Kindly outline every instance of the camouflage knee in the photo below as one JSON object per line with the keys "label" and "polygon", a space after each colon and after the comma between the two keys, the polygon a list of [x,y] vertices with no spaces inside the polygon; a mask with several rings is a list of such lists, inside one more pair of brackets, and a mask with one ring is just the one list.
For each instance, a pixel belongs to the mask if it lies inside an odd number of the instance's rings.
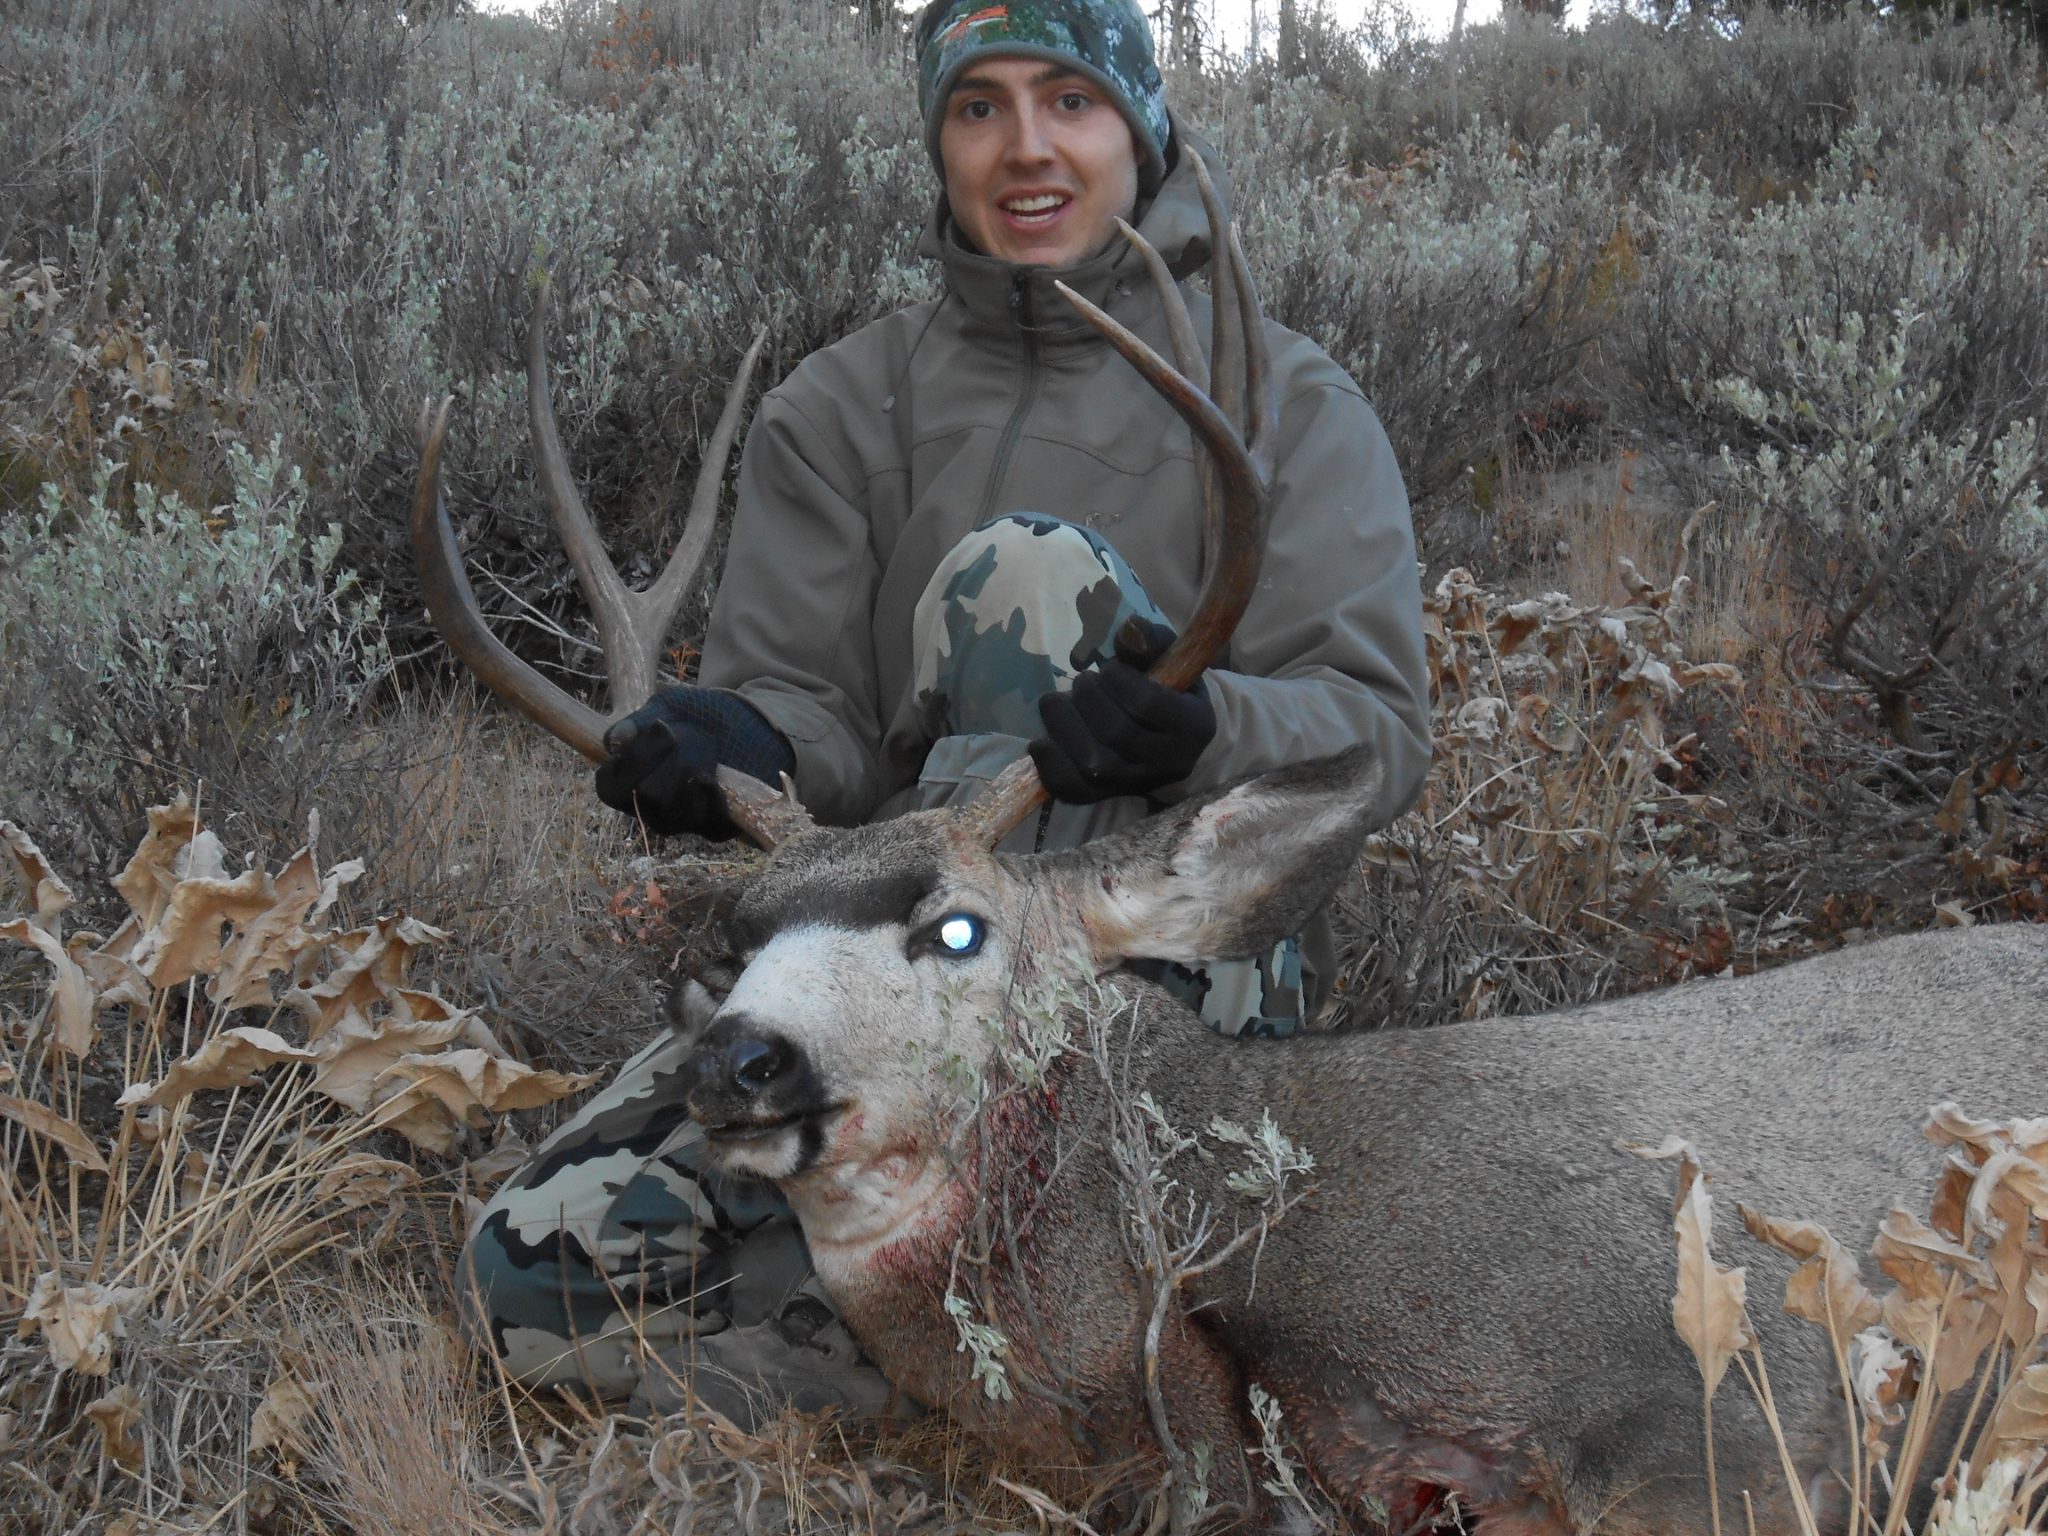
{"label": "camouflage knee", "polygon": [[[940,562],[913,613],[912,632],[922,724],[935,743],[914,804],[928,806],[969,800],[1042,729],[1037,702],[1044,694],[1069,688],[1075,675],[1111,655],[1116,628],[1131,614],[1168,623],[1119,552],[1097,533],[1044,513],[1013,512],[994,519],[966,537]],[[1293,1034],[1302,1016],[1300,946],[1290,937],[1265,956],[1193,968],[1162,962],[1138,962],[1130,968],[1160,982],[1225,1036]],[[1001,845],[1008,851],[1075,846],[1148,812],[1141,800],[1113,800],[1094,806],[1055,806],[1036,830],[1020,829]]]}
{"label": "camouflage knee", "polygon": [[1194,1010],[1212,1030],[1228,1037],[1282,1038],[1301,1029],[1304,1015],[1301,946],[1298,938],[1288,937],[1265,954],[1241,960],[1213,961],[1198,969],[1170,961],[1139,960],[1127,962],[1127,968],[1154,981]]}
{"label": "camouflage knee", "polygon": [[628,1392],[640,1378],[647,1355],[726,1326],[736,1312],[753,1311],[754,1292],[780,1300],[809,1274],[808,1258],[789,1212],[770,1187],[700,1173],[695,1161],[702,1134],[686,1120],[676,1082],[685,1055],[675,1037],[665,1035],[624,1065],[615,1081],[547,1139],[532,1159],[508,1179],[472,1223],[458,1269],[460,1314],[475,1344],[493,1349],[513,1376],[531,1386],[578,1381],[606,1394]]}
{"label": "camouflage knee", "polygon": [[1111,655],[1116,628],[1130,615],[1167,622],[1123,557],[1097,533],[1044,513],[1014,512],[995,518],[965,537],[939,564],[912,614],[912,643],[917,662],[915,689],[925,729],[931,738],[996,733],[1028,740],[1042,733],[1037,703],[1045,693],[1068,689],[1075,674]]}

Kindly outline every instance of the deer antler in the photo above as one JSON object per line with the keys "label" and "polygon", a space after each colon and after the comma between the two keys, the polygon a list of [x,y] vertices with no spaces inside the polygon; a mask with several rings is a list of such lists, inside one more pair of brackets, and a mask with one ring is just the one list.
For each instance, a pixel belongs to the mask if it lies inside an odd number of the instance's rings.
{"label": "deer antler", "polygon": [[[715,523],[719,489],[752,373],[767,336],[758,333],[728,388],[720,417],[703,458],[681,538],[657,581],[644,590],[629,589],[608,557],[572,480],[553,411],[546,362],[550,291],[544,280],[535,293],[526,346],[530,423],[542,485],[559,535],[598,626],[614,711],[638,707],[664,679],[663,649],[674,614],[698,572]],[[591,761],[603,761],[607,719],[567,693],[510,651],[488,628],[464,570],[439,487],[439,465],[452,400],[421,411],[422,446],[410,526],[430,619],[449,645],[486,687]],[[721,767],[717,778],[732,820],[748,838],[767,849],[811,822],[794,800],[748,775]]]}
{"label": "deer antler", "polygon": [[[1155,350],[1084,297],[1058,283],[1067,300],[1121,353],[1189,425],[1203,454],[1205,569],[1195,611],[1167,652],[1149,669],[1148,676],[1177,690],[1191,686],[1225,645],[1250,602],[1264,551],[1277,412],[1271,397],[1270,363],[1260,306],[1240,244],[1198,156],[1193,167],[1212,232],[1213,325],[1210,368],[1205,369],[1186,305],[1162,258],[1137,230],[1119,220],[1123,234],[1142,257],[1160,297],[1175,363],[1170,366]],[[963,833],[992,845],[1049,798],[1028,756],[1005,770],[962,818]]]}

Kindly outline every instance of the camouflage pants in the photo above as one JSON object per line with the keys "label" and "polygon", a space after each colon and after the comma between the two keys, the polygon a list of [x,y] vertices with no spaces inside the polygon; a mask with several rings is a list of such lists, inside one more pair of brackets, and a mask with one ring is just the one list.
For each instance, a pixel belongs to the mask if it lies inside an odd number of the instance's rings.
{"label": "camouflage pants", "polygon": [[[512,1174],[472,1224],[459,1271],[463,1319],[474,1340],[499,1354],[511,1374],[530,1385],[579,1382],[613,1395],[635,1389],[657,1356],[670,1364],[733,1334],[770,1328],[792,1307],[823,1303],[795,1220],[770,1187],[698,1169],[699,1133],[683,1113],[675,1084],[686,1054],[674,1036],[664,1034],[628,1062],[610,1085],[550,1136],[530,1161]],[[1115,628],[1130,614],[1163,618],[1123,559],[1098,534],[1041,514],[1015,512],[975,530],[939,564],[913,616],[918,698],[935,741],[918,783],[883,806],[882,815],[971,800],[1040,733],[1036,699],[1112,653]],[[1299,948],[1291,939],[1266,957],[1195,970],[1164,961],[1133,964],[1187,1001],[1222,1034],[1280,1035],[1297,1028],[1301,995]],[[1150,811],[1142,798],[1082,806],[1055,803],[1003,845],[1013,849],[1072,847]]]}

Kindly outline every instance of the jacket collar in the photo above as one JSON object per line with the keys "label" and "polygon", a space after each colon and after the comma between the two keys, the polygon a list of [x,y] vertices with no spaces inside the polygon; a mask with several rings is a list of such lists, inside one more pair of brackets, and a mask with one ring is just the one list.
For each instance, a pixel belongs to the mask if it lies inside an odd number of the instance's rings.
{"label": "jacket collar", "polygon": [[[1086,342],[1100,339],[1053,286],[1059,281],[1130,324],[1157,305],[1141,257],[1120,236],[1096,256],[1069,268],[1026,267],[986,256],[965,245],[942,192],[917,246],[920,255],[941,262],[949,295],[966,310],[971,324],[1013,336],[1028,332],[1040,342]],[[1209,228],[1189,160],[1190,153],[1202,157],[1227,211],[1229,187],[1215,149],[1175,117],[1173,141],[1177,154],[1160,189],[1143,211],[1137,225],[1162,256],[1178,281],[1206,267],[1211,253]]]}

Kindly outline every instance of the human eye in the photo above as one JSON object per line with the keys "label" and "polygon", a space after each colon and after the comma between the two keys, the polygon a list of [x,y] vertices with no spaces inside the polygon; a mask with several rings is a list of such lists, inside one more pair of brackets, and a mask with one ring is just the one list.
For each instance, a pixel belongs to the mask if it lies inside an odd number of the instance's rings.
{"label": "human eye", "polygon": [[1062,111],[1072,114],[1078,114],[1085,111],[1093,105],[1093,99],[1087,92],[1077,89],[1069,89],[1060,93],[1057,99],[1057,104]]}
{"label": "human eye", "polygon": [[965,97],[956,104],[956,115],[965,121],[974,122],[986,121],[994,113],[994,105],[985,97]]}

